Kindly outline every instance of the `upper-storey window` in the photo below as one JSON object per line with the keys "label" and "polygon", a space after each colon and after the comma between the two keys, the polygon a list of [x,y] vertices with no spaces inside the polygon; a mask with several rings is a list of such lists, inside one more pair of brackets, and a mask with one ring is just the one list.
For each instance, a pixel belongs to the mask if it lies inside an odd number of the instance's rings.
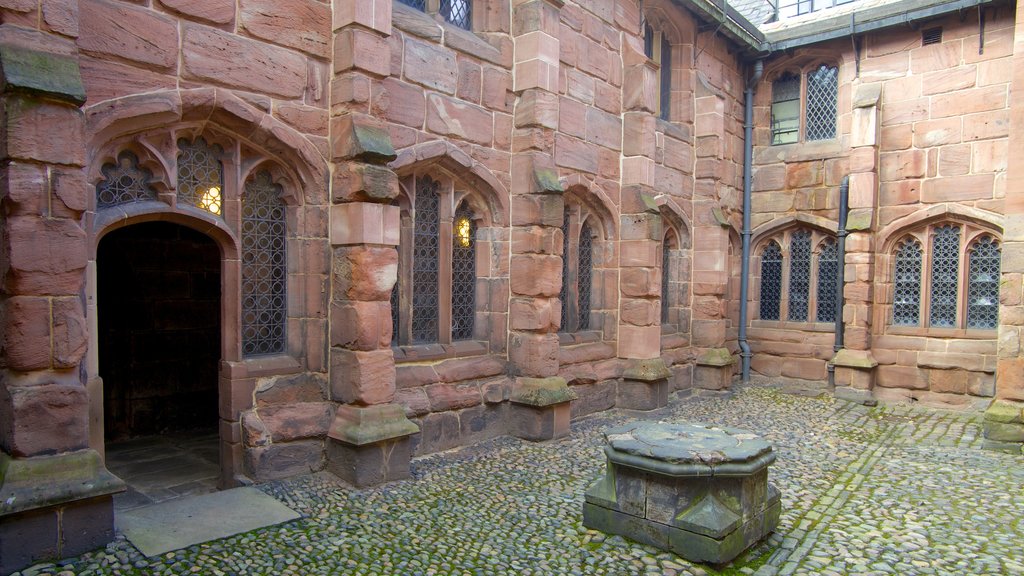
{"label": "upper-storey window", "polygon": [[672,72],[672,53],[671,44],[667,36],[661,31],[655,30],[645,18],[643,22],[644,42],[644,52],[647,57],[659,65],[658,116],[665,120],[670,120],[671,102]]}
{"label": "upper-storey window", "polygon": [[998,326],[1000,263],[1000,242],[991,234],[957,223],[931,225],[896,242],[893,256],[894,264],[892,295],[892,325],[899,326],[932,328],[993,330]]}
{"label": "upper-storey window", "polygon": [[398,0],[399,2],[430,14],[440,14],[445,21],[466,30],[472,30],[472,0]]}
{"label": "upper-storey window", "polygon": [[804,141],[813,141],[835,139],[837,134],[838,67],[822,64],[802,73],[788,72],[781,74],[772,84],[771,131],[773,145],[788,144]]}
{"label": "upper-storey window", "polygon": [[759,318],[765,320],[800,322],[834,322],[838,313],[836,299],[838,264],[838,247],[834,238],[806,228],[799,228],[782,233],[769,240],[761,252],[760,263],[760,285]]}

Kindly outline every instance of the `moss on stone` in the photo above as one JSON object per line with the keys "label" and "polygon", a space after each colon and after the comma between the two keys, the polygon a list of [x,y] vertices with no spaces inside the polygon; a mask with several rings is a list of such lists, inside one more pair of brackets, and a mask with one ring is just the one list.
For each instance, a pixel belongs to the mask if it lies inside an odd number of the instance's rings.
{"label": "moss on stone", "polygon": [[995,400],[984,413],[984,420],[987,422],[1000,423],[1024,423],[1024,403],[1005,400]]}
{"label": "moss on stone", "polygon": [[71,56],[38,51],[26,47],[7,44],[0,46],[0,64],[6,91],[23,92],[56,98],[81,105],[86,101],[86,93],[83,85],[77,60]]}
{"label": "moss on stone", "polygon": [[511,397],[512,402],[537,407],[544,407],[571,401],[577,399],[577,394],[569,388],[564,378],[558,377],[537,378],[519,377],[517,381]]}

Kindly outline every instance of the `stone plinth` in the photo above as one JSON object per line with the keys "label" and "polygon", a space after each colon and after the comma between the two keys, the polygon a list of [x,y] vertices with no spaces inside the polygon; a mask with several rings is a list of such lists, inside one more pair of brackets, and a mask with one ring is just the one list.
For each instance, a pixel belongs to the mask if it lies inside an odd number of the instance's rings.
{"label": "stone plinth", "polygon": [[384,404],[365,407],[351,406],[340,406],[328,435],[327,455],[328,459],[327,467],[333,474],[358,487],[369,486],[409,478],[411,454],[409,436],[420,431],[417,425],[407,419],[402,408],[394,404]]}
{"label": "stone plinth", "polygon": [[577,399],[577,395],[568,386],[562,377],[538,378],[518,377],[511,396],[512,433],[518,437],[533,441],[541,441],[563,437],[569,434],[570,414],[570,401]]}
{"label": "stone plinth", "polygon": [[666,406],[668,402],[669,386],[669,378],[672,374],[661,357],[652,359],[632,360],[623,373],[622,381],[618,384],[616,407],[638,410],[652,410]]}
{"label": "stone plinth", "polygon": [[776,459],[771,446],[755,435],[738,429],[720,428],[702,424],[674,424],[639,422],[611,429],[605,433],[607,462],[606,474],[586,491],[584,507],[584,526],[615,534],[670,551],[692,561],[720,564],[728,562],[772,531],[778,523],[781,507],[779,492],[767,482],[768,466]]}
{"label": "stone plinth", "polygon": [[724,390],[729,388],[733,375],[735,359],[727,349],[723,348],[708,349],[696,359],[694,371],[694,386],[701,389],[714,390]]}

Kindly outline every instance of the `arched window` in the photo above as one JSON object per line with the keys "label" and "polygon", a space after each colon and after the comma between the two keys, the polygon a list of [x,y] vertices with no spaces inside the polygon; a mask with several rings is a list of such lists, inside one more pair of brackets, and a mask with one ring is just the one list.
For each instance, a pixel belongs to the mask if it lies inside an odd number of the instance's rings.
{"label": "arched window", "polygon": [[[796,228],[781,233],[766,244],[760,259],[760,306],[759,319],[778,321],[784,319],[790,322],[834,322],[838,313],[835,292],[838,269],[838,250],[835,238],[820,231],[804,228]],[[817,265],[811,266],[816,259]]]}
{"label": "arched window", "polygon": [[194,141],[178,140],[177,195],[180,202],[203,209],[222,217],[223,197],[223,167],[219,158],[224,154],[220,146],[208,145],[206,140],[201,137]]}
{"label": "arched window", "polygon": [[157,199],[156,193],[149,184],[153,175],[147,170],[140,168],[138,164],[138,158],[130,152],[125,151],[118,155],[116,164],[105,164],[101,169],[104,178],[97,184],[97,209],[101,209],[122,204]]}
{"label": "arched window", "polygon": [[837,307],[836,298],[837,283],[828,283],[826,279],[835,279],[838,275],[838,243],[833,239],[825,239],[820,248],[818,258],[818,278],[822,280],[818,281],[816,319],[820,322],[835,322],[837,317]]}
{"label": "arched window", "polygon": [[[816,67],[801,73],[785,72],[772,82],[772,106],[771,110],[772,144],[777,145],[808,141],[830,140],[837,137],[838,93],[838,67],[821,64]],[[802,124],[805,130],[799,130]]]}
{"label": "arched window", "polygon": [[663,240],[662,245],[662,271],[661,294],[661,320],[662,324],[666,324],[670,322],[670,292],[669,283],[672,270],[670,264],[671,247],[670,243],[672,240],[671,236],[667,234]]}
{"label": "arched window", "polygon": [[761,262],[760,319],[765,320],[780,320],[780,315],[782,288],[782,250],[777,242],[771,241],[762,253]]}
{"label": "arched window", "polygon": [[593,258],[593,231],[588,218],[583,217],[583,222],[575,229],[572,224],[573,214],[567,205],[563,220],[563,281],[559,296],[562,303],[561,326],[560,331],[569,333],[589,329],[592,306]]}
{"label": "arched window", "polygon": [[438,338],[439,296],[439,196],[438,191],[439,183],[428,177],[417,179],[414,212],[414,233],[412,268],[412,343],[436,342]]}
{"label": "arched window", "polygon": [[478,291],[481,287],[478,271],[478,224],[482,219],[469,197],[460,197],[455,181],[441,171],[409,176],[403,185],[404,194],[400,203],[403,213],[399,252],[398,279],[391,293],[392,346],[443,343],[480,338],[476,324]]}
{"label": "arched window", "polygon": [[894,268],[892,282],[892,326],[897,327],[915,327],[948,330],[974,329],[979,330],[993,330],[998,327],[1000,263],[1000,247],[998,238],[970,224],[958,223],[940,223],[927,226],[911,233],[897,243],[894,250]]}
{"label": "arched window", "polygon": [[465,202],[456,210],[453,226],[452,271],[452,340],[470,340],[473,335],[475,313],[476,271],[476,226],[474,222],[474,214]]}
{"label": "arched window", "polygon": [[273,182],[269,172],[262,171],[250,178],[246,183],[241,205],[242,279],[242,343],[244,356],[251,356],[280,353],[284,352],[286,341],[285,329],[287,317],[286,288],[286,225],[285,206],[281,199],[281,187]]}

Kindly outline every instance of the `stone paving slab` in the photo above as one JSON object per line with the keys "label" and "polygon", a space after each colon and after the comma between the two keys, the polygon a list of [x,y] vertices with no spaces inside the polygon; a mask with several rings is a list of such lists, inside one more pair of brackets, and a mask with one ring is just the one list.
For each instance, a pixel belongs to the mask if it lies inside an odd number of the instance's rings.
{"label": "stone paving slab", "polygon": [[189,546],[235,535],[297,519],[301,516],[277,500],[252,487],[243,487],[189,498],[184,498],[118,513],[115,522],[117,529],[145,556],[152,557]]}
{"label": "stone paving slab", "polygon": [[[708,575],[853,574],[948,575],[1024,574],[1024,489],[1024,457],[981,450],[981,415],[906,406],[867,407],[830,398],[788,395],[775,386],[745,386],[730,394],[699,394],[674,400],[668,408],[652,413],[613,411],[575,421],[569,438],[538,444],[507,438],[414,461],[412,480],[356,491],[325,472],[257,487],[303,515],[303,519],[147,558],[122,536],[103,549],[57,565],[40,565],[24,573],[69,576],[129,574],[296,575],[337,574],[368,575]],[[603,431],[641,418],[680,422],[698,421],[747,429],[771,442],[778,457],[768,479],[781,490],[783,509],[776,533],[720,570],[693,564],[654,548],[586,529],[582,524],[583,492],[603,470]]]}

